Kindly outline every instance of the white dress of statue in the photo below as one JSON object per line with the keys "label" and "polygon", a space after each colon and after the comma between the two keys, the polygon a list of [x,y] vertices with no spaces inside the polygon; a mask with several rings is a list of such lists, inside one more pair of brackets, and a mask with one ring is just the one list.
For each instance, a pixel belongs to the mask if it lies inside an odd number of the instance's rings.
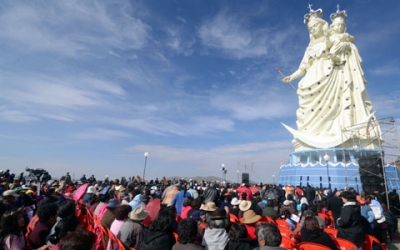
{"label": "white dress of statue", "polygon": [[304,16],[310,35],[310,41],[299,67],[295,72],[283,79],[284,82],[288,83],[297,78],[303,76],[299,82],[297,92],[299,100],[299,107],[296,113],[297,117],[297,130],[283,124],[294,136],[294,145],[296,151],[315,148],[356,147],[376,149],[380,144],[380,129],[372,112],[372,106],[365,88],[366,82],[361,64],[361,58],[354,43],[354,38],[345,31],[346,26],[344,20],[347,16],[345,11],[338,11],[331,15],[332,24],[330,28],[327,22],[322,19],[322,9],[314,10],[310,9],[310,13]]}

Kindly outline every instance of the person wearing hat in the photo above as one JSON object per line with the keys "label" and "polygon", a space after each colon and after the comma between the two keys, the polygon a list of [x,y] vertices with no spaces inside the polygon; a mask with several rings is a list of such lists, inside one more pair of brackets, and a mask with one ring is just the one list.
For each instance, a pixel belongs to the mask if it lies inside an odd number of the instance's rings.
{"label": "person wearing hat", "polygon": [[156,217],[160,210],[161,206],[161,200],[157,197],[156,188],[155,190],[156,187],[151,190],[150,189],[150,193],[149,197],[150,199],[146,206],[144,210],[146,210],[148,214],[147,218],[143,221],[143,224],[147,227],[148,227],[155,217]]}
{"label": "person wearing hat", "polygon": [[126,187],[122,185],[118,185],[120,186],[116,186],[115,190],[119,191],[118,192],[117,195],[117,199],[122,200],[120,199],[126,195]]}
{"label": "person wearing hat", "polygon": [[243,200],[241,202],[240,200],[239,209],[243,212],[244,212],[250,209],[252,204],[251,201]]}
{"label": "person wearing hat", "polygon": [[82,199],[82,203],[83,205],[87,205],[89,207],[92,205],[88,202],[90,201],[92,197],[96,195],[96,188],[93,186],[89,186],[86,191],[86,192],[83,197]]}
{"label": "person wearing hat", "polygon": [[225,228],[229,225],[229,216],[226,211],[227,210],[216,208],[215,210],[207,214],[206,215],[208,226],[205,230],[203,239],[202,244],[206,250],[219,250],[224,248],[229,240],[228,235]]}
{"label": "person wearing hat", "polygon": [[[116,216],[115,211],[116,213],[116,208],[120,205],[117,199],[110,199],[105,208],[104,214],[103,214],[101,219],[101,223],[104,227],[109,229],[110,228],[113,221],[115,220]],[[104,212],[102,211],[101,211],[102,213]],[[100,210],[99,213],[100,215]]]}
{"label": "person wearing hat", "polygon": [[209,220],[209,217],[210,213],[211,213],[218,209],[214,202],[212,201],[210,201],[205,204],[202,204],[200,208],[199,209],[204,212],[205,221],[204,219],[205,224],[208,224]]}
{"label": "person wearing hat", "polygon": [[119,237],[122,242],[125,246],[126,248],[130,248],[132,247],[136,249],[139,249],[141,243],[143,238],[143,227],[142,223],[145,218],[148,217],[148,213],[141,207],[140,206],[131,211],[128,215],[128,220],[123,223],[120,229],[119,233]]}
{"label": "person wearing hat", "polygon": [[2,193],[3,201],[2,201],[8,209],[11,209],[18,208],[16,204],[15,203],[15,199],[20,196],[14,192],[16,191],[11,190],[7,190]]}
{"label": "person wearing hat", "polygon": [[239,214],[240,208],[239,210],[240,199],[239,201],[237,197],[234,197],[231,201],[231,203],[230,201],[231,207],[229,209],[229,213],[234,215],[238,218],[239,218]]}
{"label": "person wearing hat", "polygon": [[239,209],[240,209],[239,213],[239,217],[237,218],[242,218],[245,211],[252,210],[257,214],[260,215],[262,215],[262,211],[260,207],[257,204],[255,200],[248,201],[244,199],[242,199],[239,205]]}
{"label": "person wearing hat", "polygon": [[201,210],[207,213],[215,211],[217,208],[214,202],[210,201],[205,204],[202,204],[200,208],[200,210]]}
{"label": "person wearing hat", "polygon": [[281,215],[284,210],[289,210],[291,214],[296,214],[296,210],[293,207],[293,203],[289,200],[285,200],[283,203],[283,205],[280,210],[281,211],[280,214]]}
{"label": "person wearing hat", "polygon": [[340,196],[344,204],[341,210],[341,214],[337,221],[338,229],[338,237],[343,238],[352,242],[358,247],[362,247],[364,240],[364,231],[362,223],[362,219],[360,206],[356,203],[356,196],[352,192],[348,191],[343,191]]}
{"label": "person wearing hat", "polygon": [[246,210],[243,215],[242,222],[246,227],[248,234],[247,238],[254,239],[256,238],[255,233],[255,229],[256,223],[260,220],[261,216],[256,214],[253,210]]}
{"label": "person wearing hat", "polygon": [[274,220],[278,218],[279,217],[278,214],[277,210],[275,210],[276,201],[274,200],[268,200],[266,206],[263,210],[262,216],[267,216],[273,219]]}

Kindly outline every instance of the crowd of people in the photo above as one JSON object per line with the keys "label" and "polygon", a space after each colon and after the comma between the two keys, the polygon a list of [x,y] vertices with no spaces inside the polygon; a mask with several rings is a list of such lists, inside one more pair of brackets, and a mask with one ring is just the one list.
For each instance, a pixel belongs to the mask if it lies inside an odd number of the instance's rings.
{"label": "crowd of people", "polygon": [[[391,241],[397,236],[397,217],[388,209],[384,197],[378,192],[373,194],[357,193],[354,189],[344,190],[317,189],[310,186],[302,187],[289,185],[285,187],[265,184],[251,185],[244,183],[231,184],[191,180],[159,180],[144,182],[140,177],[124,178],[111,180],[107,177],[99,182],[93,175],[88,178],[84,175],[77,181],[72,180],[69,173],[57,180],[43,180],[28,182],[22,176],[15,178],[7,171],[1,175],[0,230],[0,249],[119,249],[110,241],[107,245],[98,239],[93,222],[90,228],[82,223],[81,215],[87,213],[122,242],[126,249],[210,249],[286,249],[283,242],[288,239],[295,245],[306,242],[316,243],[333,249],[337,249],[333,236],[323,229],[329,227],[337,230],[337,237],[350,241],[361,249],[366,234],[372,235],[382,243],[386,243],[388,236]],[[395,191],[389,195],[390,199],[399,199]]]}

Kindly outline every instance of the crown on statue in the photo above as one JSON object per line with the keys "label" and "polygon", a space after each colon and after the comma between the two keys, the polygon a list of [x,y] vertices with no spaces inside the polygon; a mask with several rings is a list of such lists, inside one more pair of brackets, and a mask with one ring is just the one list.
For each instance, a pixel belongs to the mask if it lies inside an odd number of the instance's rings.
{"label": "crown on statue", "polygon": [[322,18],[323,14],[323,13],[322,9],[313,10],[311,7],[313,6],[310,3],[308,7],[309,9],[310,10],[308,14],[304,15],[304,23],[306,24],[310,22],[312,20],[316,18]]}
{"label": "crown on statue", "polygon": [[347,14],[345,10],[340,11],[340,7],[341,6],[337,5],[337,9],[336,13],[332,13],[330,16],[331,21],[334,23],[336,21],[343,20],[347,18]]}

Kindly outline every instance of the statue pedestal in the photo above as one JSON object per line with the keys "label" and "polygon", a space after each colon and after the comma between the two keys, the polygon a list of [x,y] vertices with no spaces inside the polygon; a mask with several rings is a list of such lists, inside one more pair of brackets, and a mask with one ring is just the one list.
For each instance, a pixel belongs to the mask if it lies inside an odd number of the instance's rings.
{"label": "statue pedestal", "polygon": [[384,190],[384,176],[381,158],[383,153],[379,150],[372,149],[334,148],[329,149],[321,149],[305,150],[293,152],[290,156],[290,163],[281,166],[277,184],[282,185],[306,186],[309,185],[318,188],[345,189],[352,187],[359,192],[363,191],[372,192],[376,189],[380,190]]}

